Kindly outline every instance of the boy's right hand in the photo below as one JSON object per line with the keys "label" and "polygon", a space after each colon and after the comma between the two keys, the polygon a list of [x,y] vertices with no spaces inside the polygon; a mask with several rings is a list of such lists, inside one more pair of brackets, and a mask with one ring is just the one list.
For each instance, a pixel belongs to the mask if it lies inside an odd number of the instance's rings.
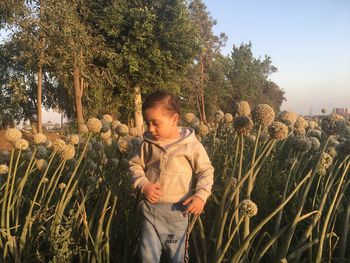
{"label": "boy's right hand", "polygon": [[162,189],[160,185],[158,184],[151,183],[147,183],[143,188],[143,192],[147,200],[151,203],[155,203],[159,200],[162,195]]}

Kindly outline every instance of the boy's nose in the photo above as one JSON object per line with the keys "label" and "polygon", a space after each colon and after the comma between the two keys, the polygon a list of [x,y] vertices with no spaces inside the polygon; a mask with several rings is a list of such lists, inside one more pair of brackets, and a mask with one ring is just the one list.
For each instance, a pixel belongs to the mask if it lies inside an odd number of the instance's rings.
{"label": "boy's nose", "polygon": [[155,129],[153,125],[149,125],[148,130],[152,133],[154,133]]}

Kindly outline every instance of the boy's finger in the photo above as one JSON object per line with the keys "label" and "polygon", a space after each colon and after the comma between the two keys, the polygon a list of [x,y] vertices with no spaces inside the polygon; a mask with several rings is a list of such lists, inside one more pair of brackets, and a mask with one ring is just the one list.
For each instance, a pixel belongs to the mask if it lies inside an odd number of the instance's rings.
{"label": "boy's finger", "polygon": [[192,198],[193,197],[190,197],[186,199],[183,203],[183,205],[186,205],[191,202]]}

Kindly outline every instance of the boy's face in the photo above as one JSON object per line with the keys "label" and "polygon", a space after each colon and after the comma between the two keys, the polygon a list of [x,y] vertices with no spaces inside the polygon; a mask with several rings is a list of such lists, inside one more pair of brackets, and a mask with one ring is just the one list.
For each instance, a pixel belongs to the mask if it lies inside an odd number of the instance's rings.
{"label": "boy's face", "polygon": [[179,134],[177,127],[177,122],[180,116],[176,113],[171,115],[164,109],[160,106],[151,108],[145,110],[144,114],[146,125],[147,123],[148,131],[151,133],[155,140],[159,140],[177,138]]}

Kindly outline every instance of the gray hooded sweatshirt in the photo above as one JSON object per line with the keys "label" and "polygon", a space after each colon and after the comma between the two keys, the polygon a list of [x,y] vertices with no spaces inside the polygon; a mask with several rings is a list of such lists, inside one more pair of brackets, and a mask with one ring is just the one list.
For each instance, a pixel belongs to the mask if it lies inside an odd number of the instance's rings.
{"label": "gray hooded sweatshirt", "polygon": [[213,176],[214,170],[204,147],[197,139],[193,129],[179,127],[181,134],[185,134],[182,138],[164,148],[158,141],[153,141],[150,132],[145,132],[143,136],[143,141],[129,162],[129,171],[131,174],[134,187],[142,190],[145,185],[150,182],[160,184],[163,190],[163,194],[159,202],[166,203],[175,203],[183,201],[193,194],[191,190],[193,174],[196,178],[196,182],[194,195],[198,196],[205,202],[210,195],[213,182]]}

